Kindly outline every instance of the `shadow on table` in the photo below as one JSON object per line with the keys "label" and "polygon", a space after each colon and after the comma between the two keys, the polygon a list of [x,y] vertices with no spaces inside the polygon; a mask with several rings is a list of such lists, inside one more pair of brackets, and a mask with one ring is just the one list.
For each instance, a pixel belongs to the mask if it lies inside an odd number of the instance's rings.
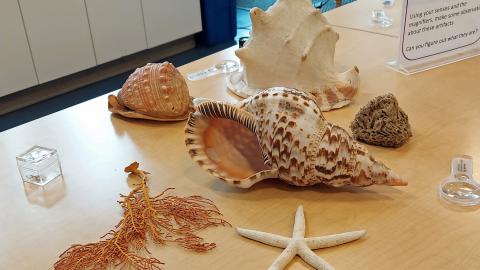
{"label": "shadow on table", "polygon": [[443,207],[452,211],[459,212],[472,212],[476,211],[480,209],[480,205],[474,206],[465,206],[457,205],[453,203],[451,203],[443,199],[439,196],[437,196],[437,200],[439,204],[443,206]]}
{"label": "shadow on table", "polygon": [[151,120],[143,119],[136,119],[124,117],[120,115],[114,114],[112,113],[110,117],[111,122],[115,132],[117,136],[122,136],[134,127],[130,126],[125,126],[121,123],[119,122],[124,122],[130,124],[147,127],[158,127],[164,125],[169,125],[176,124],[179,122],[183,122],[181,121],[167,121],[163,122]]}
{"label": "shadow on table", "polygon": [[46,208],[50,208],[64,198],[66,194],[66,185],[63,176],[59,176],[57,179],[53,180],[44,186],[40,186],[30,183],[24,182],[24,192],[27,199],[30,203],[38,205]]}
{"label": "shadow on table", "polygon": [[[324,200],[347,201],[360,201],[383,200],[393,200],[391,196],[404,195],[403,187],[396,188],[387,186],[375,186],[373,191],[371,187],[355,187],[351,186],[337,187],[333,187],[321,184],[305,187],[292,186],[278,179],[268,179],[258,183],[247,189],[242,189],[237,187],[231,186],[219,179],[211,184],[211,189],[221,194],[228,195],[234,195],[249,194],[248,200],[264,200],[274,198],[280,198],[285,196],[285,191],[289,192],[289,197],[294,197],[301,199],[320,201]],[[257,192],[266,190],[277,190],[280,192]],[[336,195],[348,194],[348,196],[336,196]]]}

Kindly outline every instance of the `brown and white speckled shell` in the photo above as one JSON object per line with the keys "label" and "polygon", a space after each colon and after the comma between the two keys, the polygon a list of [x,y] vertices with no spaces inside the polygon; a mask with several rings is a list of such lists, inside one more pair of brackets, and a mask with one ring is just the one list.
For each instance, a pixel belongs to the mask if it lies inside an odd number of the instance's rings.
{"label": "brown and white speckled shell", "polygon": [[112,95],[108,96],[109,110],[114,113],[117,113],[123,116],[131,118],[139,118],[163,121],[174,121],[187,119],[190,112],[193,108],[193,106],[185,80],[178,70],[170,62],[164,62],[160,64],[149,63],[143,67],[136,69],[128,78],[119,92],[117,96]]}
{"label": "brown and white speckled shell", "polygon": [[265,12],[258,8],[253,8],[250,12],[252,23],[251,38],[243,48],[238,49],[236,53],[244,67],[243,76],[248,87],[252,89],[265,89],[279,86],[292,88],[311,93],[315,98],[321,110],[326,111],[343,107],[349,104],[359,88],[359,71],[356,66],[343,73],[336,73],[334,62],[335,45],[339,38],[339,34],[329,26],[325,17],[311,5],[311,0],[279,0]]}
{"label": "brown and white speckled shell", "polygon": [[266,178],[278,178],[292,185],[305,186],[321,183],[333,186],[353,185],[358,186],[366,186],[374,184],[397,185],[408,184],[382,163],[375,160],[362,145],[357,142],[342,128],[327,122],[323,116],[314,98],[310,95],[293,89],[283,88],[270,88],[235,105],[221,102],[206,101],[196,106],[196,112],[191,114],[185,129],[187,149],[193,160],[210,173],[236,186],[246,188]]}

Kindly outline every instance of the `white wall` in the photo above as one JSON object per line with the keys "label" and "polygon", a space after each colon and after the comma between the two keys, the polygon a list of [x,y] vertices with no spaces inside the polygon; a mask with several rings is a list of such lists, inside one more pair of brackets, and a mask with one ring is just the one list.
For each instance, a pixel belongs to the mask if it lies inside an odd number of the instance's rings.
{"label": "white wall", "polygon": [[202,29],[201,19],[200,0],[142,0],[144,18],[145,22],[145,28],[147,35],[148,47],[151,48],[177,39],[194,33],[200,32]]}
{"label": "white wall", "polygon": [[19,7],[16,0],[2,0],[0,11],[0,97],[14,92],[19,89],[27,88],[38,83],[35,72],[23,23]]}
{"label": "white wall", "polygon": [[124,56],[129,55],[147,48],[146,37],[143,22],[143,15],[140,0],[86,0],[87,11],[93,40],[97,63],[98,64],[104,63]]}
{"label": "white wall", "polygon": [[48,81],[92,67],[96,65],[89,25],[87,18],[85,4],[83,0],[21,0],[19,1],[23,16],[24,22],[29,40],[38,77],[40,83]]}
{"label": "white wall", "polygon": [[200,0],[8,0],[1,0],[0,17],[0,97],[40,83],[47,82],[113,60],[187,36],[201,31],[201,19]]}

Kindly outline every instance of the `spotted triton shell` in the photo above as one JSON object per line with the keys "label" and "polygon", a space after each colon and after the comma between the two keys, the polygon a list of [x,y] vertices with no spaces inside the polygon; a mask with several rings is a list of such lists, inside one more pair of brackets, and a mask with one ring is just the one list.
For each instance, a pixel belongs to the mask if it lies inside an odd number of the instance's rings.
{"label": "spotted triton shell", "polygon": [[307,186],[319,183],[337,187],[346,185],[365,186],[374,184],[395,185],[406,185],[407,183],[382,163],[374,159],[363,146],[353,139],[345,130],[326,121],[312,95],[292,89],[280,87],[268,89],[235,105],[213,101],[205,101],[195,106],[195,112],[190,115],[185,129],[187,149],[192,159],[211,174],[239,187],[247,188],[260,181],[269,178],[278,178],[290,184],[298,186]]}
{"label": "spotted triton shell", "polygon": [[117,96],[111,95],[108,98],[108,107],[111,112],[116,113],[129,118],[139,118],[163,121],[174,121],[187,119],[190,111],[194,109],[185,80],[178,70],[170,62],[164,62],[160,64],[149,63],[143,67],[136,69],[128,78],[122,87]]}

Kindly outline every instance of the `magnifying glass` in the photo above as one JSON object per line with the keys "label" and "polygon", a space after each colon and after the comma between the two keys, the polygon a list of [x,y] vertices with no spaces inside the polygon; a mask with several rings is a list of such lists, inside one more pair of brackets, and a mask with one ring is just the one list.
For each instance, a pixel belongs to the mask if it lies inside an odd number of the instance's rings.
{"label": "magnifying glass", "polygon": [[480,204],[480,185],[473,177],[473,162],[472,157],[463,155],[454,157],[451,162],[451,175],[441,183],[439,187],[439,195],[444,199],[453,203],[464,206],[474,206]]}
{"label": "magnifying glass", "polygon": [[207,78],[215,75],[234,72],[238,70],[239,68],[239,63],[233,60],[223,60],[225,61],[220,62],[209,68],[195,72],[187,74],[187,78],[191,81],[195,81]]}

